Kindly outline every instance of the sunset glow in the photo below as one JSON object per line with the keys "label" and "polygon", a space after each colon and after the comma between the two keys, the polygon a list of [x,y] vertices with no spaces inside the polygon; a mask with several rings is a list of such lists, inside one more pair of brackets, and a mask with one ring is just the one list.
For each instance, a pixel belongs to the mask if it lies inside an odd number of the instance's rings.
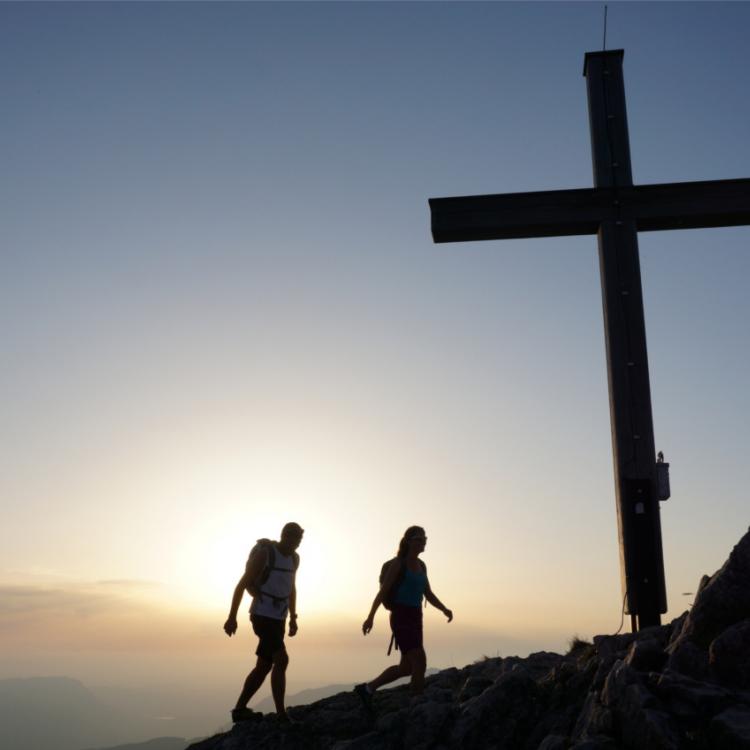
{"label": "sunset glow", "polygon": [[[223,723],[255,653],[246,595],[231,639],[222,630],[236,583],[257,538],[275,538],[292,519],[305,529],[297,582],[300,632],[290,643],[289,690],[360,680],[386,664],[388,619],[382,610],[367,638],[360,629],[377,590],[379,571],[411,524],[426,528],[425,561],[433,590],[456,615],[450,624],[432,607],[424,615],[429,667],[458,666],[486,655],[565,649],[571,637],[616,632],[622,609],[601,286],[595,237],[565,237],[436,245],[430,235],[429,197],[588,187],[593,183],[582,56],[601,45],[602,8],[592,3],[1,3],[0,76],[4,113],[0,384],[5,398],[0,430],[0,679],[63,675],[96,686],[165,689],[148,721],[187,706],[180,734],[210,732]],[[714,572],[748,526],[749,350],[750,227],[642,233],[639,239],[656,444],[671,464],[672,498],[661,506],[669,621],[687,608],[702,574]],[[623,49],[634,179],[637,184],[749,177],[749,3],[610,3],[608,45]]]}

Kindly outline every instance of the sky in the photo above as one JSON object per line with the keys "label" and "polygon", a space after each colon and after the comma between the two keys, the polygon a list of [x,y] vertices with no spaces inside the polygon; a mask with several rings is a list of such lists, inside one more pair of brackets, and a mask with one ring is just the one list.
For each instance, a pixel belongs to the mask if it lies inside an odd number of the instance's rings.
{"label": "sky", "polygon": [[[460,666],[479,657],[564,649],[571,636],[615,632],[622,615],[600,284],[594,236],[434,245],[430,233],[427,198],[592,186],[583,54],[602,47],[601,3],[4,3],[0,4],[0,98],[3,103],[0,310],[0,386],[4,394],[0,432],[0,632],[0,677],[62,674],[100,684],[203,681],[232,703],[255,647],[245,618],[231,641],[220,630],[253,540],[277,536],[283,522],[296,519],[306,530],[298,581],[300,633],[291,645],[290,689],[363,678],[386,665],[387,623],[382,613],[367,640],[358,632],[375,593],[381,563],[393,554],[404,528],[415,523],[427,528],[426,562],[434,591],[456,614],[450,626],[435,609],[426,614],[428,666]],[[750,228],[740,227],[639,235],[656,443],[671,464],[672,498],[661,506],[669,620],[688,607],[701,575],[715,571],[747,528],[749,361],[747,338]],[[645,183],[750,177],[748,3],[609,3],[607,46],[623,49],[634,182]]]}

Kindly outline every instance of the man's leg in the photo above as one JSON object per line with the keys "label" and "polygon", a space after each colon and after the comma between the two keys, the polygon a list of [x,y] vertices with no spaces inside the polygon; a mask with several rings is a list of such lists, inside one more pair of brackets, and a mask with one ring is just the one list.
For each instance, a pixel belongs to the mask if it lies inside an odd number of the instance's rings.
{"label": "man's leg", "polygon": [[286,715],[285,705],[284,705],[286,681],[286,671],[289,660],[286,648],[282,648],[273,654],[273,661],[271,673],[271,682],[272,694],[277,714],[282,717]]}
{"label": "man's leg", "polygon": [[248,675],[236,704],[236,708],[242,708],[246,707],[251,698],[261,686],[272,667],[272,663],[258,655],[256,666]]}
{"label": "man's leg", "polygon": [[419,695],[423,692],[426,666],[426,654],[423,648],[416,648],[409,651],[405,657],[410,663],[411,667],[411,692],[414,696]]}

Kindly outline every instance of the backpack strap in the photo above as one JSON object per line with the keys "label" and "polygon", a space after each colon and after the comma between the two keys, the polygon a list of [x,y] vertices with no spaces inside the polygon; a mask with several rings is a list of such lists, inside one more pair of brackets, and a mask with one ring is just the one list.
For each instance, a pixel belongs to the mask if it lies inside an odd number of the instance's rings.
{"label": "backpack strap", "polygon": [[[254,557],[262,552],[266,553],[263,567],[258,576],[248,585],[247,590],[253,597],[258,596],[262,600],[263,595],[262,586],[267,580],[275,560],[275,553],[272,540],[266,538],[262,538],[257,540],[251,551],[246,564],[246,573],[249,572],[250,566]],[[265,594],[267,597],[271,594]]]}
{"label": "backpack strap", "polygon": [[272,541],[271,543],[267,544],[267,558],[266,565],[264,573],[264,580],[268,579],[268,574],[275,569],[275,562],[276,554],[275,549],[275,545]]}
{"label": "backpack strap", "polygon": [[[268,552],[269,556],[267,562],[266,569],[269,573],[273,571],[289,572],[289,568],[283,568],[275,566],[276,556],[275,545],[271,542]],[[292,560],[292,570],[295,574],[299,566],[300,558],[296,551],[291,554]]]}

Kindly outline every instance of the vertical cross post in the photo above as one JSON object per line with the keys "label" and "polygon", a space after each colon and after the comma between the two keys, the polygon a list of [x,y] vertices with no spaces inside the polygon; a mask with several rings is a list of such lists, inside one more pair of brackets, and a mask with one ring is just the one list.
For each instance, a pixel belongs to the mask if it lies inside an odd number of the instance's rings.
{"label": "vertical cross post", "polygon": [[618,188],[633,186],[622,67],[623,50],[587,53],[584,64],[588,98],[594,180],[596,188],[612,188],[613,216],[602,221],[598,233],[598,243],[603,301],[615,483],[623,597],[632,620],[633,630],[660,624],[660,614],[666,612],[666,597],[659,504],[656,489],[655,450],[636,220],[619,215]]}
{"label": "vertical cross post", "polygon": [[633,186],[622,70],[623,50],[587,53],[583,67],[587,83],[595,188],[436,198],[429,199],[435,243],[598,234],[603,304],[623,600],[631,617],[633,630],[658,625],[667,608],[644,315],[636,231],[648,231],[750,225],[750,178]]}

